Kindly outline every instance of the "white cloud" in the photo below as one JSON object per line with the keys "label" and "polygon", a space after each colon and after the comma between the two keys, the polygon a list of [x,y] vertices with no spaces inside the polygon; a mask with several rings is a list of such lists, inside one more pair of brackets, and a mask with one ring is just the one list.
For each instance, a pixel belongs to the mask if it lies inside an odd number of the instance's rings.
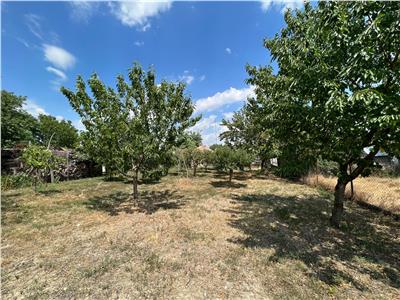
{"label": "white cloud", "polygon": [[246,101],[249,96],[254,96],[254,87],[250,87],[241,89],[237,89],[232,87],[222,92],[219,92],[210,97],[200,99],[195,102],[196,112],[212,111],[227,105],[235,103],[242,102]]}
{"label": "white cloud", "polygon": [[54,117],[59,121],[62,121],[66,119],[62,116],[60,115],[58,115]]}
{"label": "white cloud", "polygon": [[201,77],[200,75],[199,81],[204,81],[206,78],[205,74],[204,76],[203,74]]}
{"label": "white cloud", "polygon": [[273,6],[277,8],[281,8],[281,13],[283,13],[288,9],[294,10],[294,9],[298,8],[298,9],[302,8],[304,4],[304,0],[261,0],[261,7],[263,11],[267,11]]}
{"label": "white cloud", "polygon": [[225,126],[221,126],[220,122],[221,121],[216,119],[218,119],[216,115],[211,115],[209,116],[201,119],[196,125],[191,128],[190,127],[190,131],[198,132],[202,135],[203,143],[204,144],[209,146],[213,144],[220,143],[219,136],[220,134],[226,130]]}
{"label": "white cloud", "polygon": [[138,27],[138,31],[145,32],[149,29],[151,28],[151,24],[150,23],[146,23],[145,25],[139,28]]}
{"label": "white cloud", "polygon": [[233,53],[231,52],[233,51],[229,48],[226,48],[225,51],[229,54]]}
{"label": "white cloud", "polygon": [[44,50],[45,59],[57,67],[64,70],[71,68],[75,63],[76,62],[76,58],[70,53],[64,49],[53,45],[43,44],[43,52]]}
{"label": "white cloud", "polygon": [[156,16],[161,13],[166,11],[170,9],[172,2],[173,1],[165,0],[164,1],[154,2],[150,1],[134,2],[125,2],[113,3],[109,4],[111,11],[117,19],[121,21],[125,25],[130,26],[128,27],[140,26],[142,31],[146,31],[150,26],[149,19]]}
{"label": "white cloud", "polygon": [[134,44],[138,47],[140,47],[144,45],[144,42],[142,41],[135,41],[135,43]]}
{"label": "white cloud", "polygon": [[225,112],[227,113],[223,113],[224,119],[228,121],[231,120],[234,114],[234,112]]}
{"label": "white cloud", "polygon": [[41,114],[48,115],[48,113],[41,107],[32,100],[28,99],[23,105],[23,109],[27,111],[30,114],[35,117],[38,117],[40,113]]}
{"label": "white cloud", "polygon": [[41,18],[38,16],[34,14],[26,14],[25,16],[26,24],[31,33],[41,40],[43,40],[43,33],[40,22]]}
{"label": "white cloud", "polygon": [[179,76],[179,80],[183,81],[187,84],[189,85],[194,81],[195,77],[192,75],[191,75],[189,71],[185,70],[183,75]]}
{"label": "white cloud", "polygon": [[49,65],[46,69],[47,71],[56,75],[60,81],[64,81],[67,80],[67,77],[65,73],[60,70],[50,66]]}
{"label": "white cloud", "polygon": [[88,23],[89,19],[94,15],[98,8],[100,3],[99,2],[87,1],[72,1],[67,3],[70,5],[71,10],[70,15],[73,20],[80,22]]}
{"label": "white cloud", "polygon": [[72,125],[76,128],[81,131],[85,130],[85,127],[81,120],[82,119],[76,119],[78,120],[72,121]]}

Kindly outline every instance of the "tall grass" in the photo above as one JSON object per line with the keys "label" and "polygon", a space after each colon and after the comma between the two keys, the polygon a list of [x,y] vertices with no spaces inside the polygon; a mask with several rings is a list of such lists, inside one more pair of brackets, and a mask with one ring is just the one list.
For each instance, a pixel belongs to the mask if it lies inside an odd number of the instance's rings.
{"label": "tall grass", "polygon": [[[366,203],[396,214],[400,214],[400,178],[380,177],[370,176],[372,177],[359,177],[353,181],[353,198],[354,200]],[[311,174],[303,178],[303,179],[306,184],[313,186],[318,186],[333,192],[336,184],[337,178],[332,176],[326,176],[319,174]],[[349,182],[346,188],[346,195],[349,199],[351,196],[351,186]]]}

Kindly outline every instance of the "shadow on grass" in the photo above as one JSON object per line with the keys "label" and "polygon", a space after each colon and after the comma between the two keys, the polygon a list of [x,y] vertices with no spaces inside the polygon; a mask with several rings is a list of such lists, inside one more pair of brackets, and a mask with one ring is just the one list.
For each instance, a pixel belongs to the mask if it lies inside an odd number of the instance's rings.
{"label": "shadow on grass", "polygon": [[44,189],[42,190],[37,190],[36,193],[42,195],[46,196],[50,196],[56,194],[62,193],[63,192],[62,190],[54,189],[47,189],[49,190]]}
{"label": "shadow on grass", "polygon": [[344,282],[350,283],[359,290],[363,291],[368,290],[367,286],[353,274],[358,273],[367,274],[372,278],[395,288],[400,288],[400,242],[398,238],[400,234],[400,224],[389,217],[383,216],[359,207],[355,204],[348,202],[343,229],[337,230],[330,227],[328,221],[331,207],[331,203],[328,198],[312,196],[303,198],[297,197],[285,197],[272,194],[256,195],[251,194],[239,196],[234,195],[233,202],[240,205],[236,208],[228,211],[231,215],[230,225],[246,234],[245,238],[230,239],[230,242],[239,244],[251,248],[266,248],[273,249],[275,254],[268,260],[273,262],[288,259],[301,260],[309,268],[310,275],[330,285],[338,285]]}
{"label": "shadow on grass", "polygon": [[247,187],[247,184],[233,182],[225,181],[211,181],[210,184],[215,188],[243,188]]}
{"label": "shadow on grass", "polygon": [[[272,177],[268,174],[263,173],[258,170],[249,170],[245,171],[235,171],[232,178],[235,180],[240,181],[244,181],[252,179],[271,179]],[[226,179],[230,176],[228,174],[224,172],[220,172],[216,171],[217,172],[213,172],[213,177],[217,179]]]}
{"label": "shadow on grass", "polygon": [[126,192],[121,192],[121,191],[102,196],[98,196],[88,199],[85,204],[91,209],[108,212],[110,215],[115,216],[122,212],[128,213],[141,212],[148,214],[151,214],[160,209],[177,209],[184,205],[185,201],[183,200],[183,196],[177,194],[176,191],[166,190],[162,191],[142,191],[138,200],[133,200],[131,194]]}

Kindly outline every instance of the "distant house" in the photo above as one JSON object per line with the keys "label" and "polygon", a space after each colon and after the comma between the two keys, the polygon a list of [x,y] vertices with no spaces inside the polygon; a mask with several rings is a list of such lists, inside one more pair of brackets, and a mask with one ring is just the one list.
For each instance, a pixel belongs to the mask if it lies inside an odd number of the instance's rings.
{"label": "distant house", "polygon": [[381,165],[383,169],[389,169],[394,168],[399,165],[399,159],[393,156],[391,156],[384,152],[379,151],[374,158],[374,161],[380,165]]}
{"label": "distant house", "polygon": [[[391,169],[395,168],[399,166],[400,162],[398,158],[394,156],[392,156],[383,151],[378,151],[374,158],[374,162],[380,165],[384,171],[386,169]],[[364,149],[363,153],[362,154],[363,157],[367,155],[369,153],[369,149]]]}

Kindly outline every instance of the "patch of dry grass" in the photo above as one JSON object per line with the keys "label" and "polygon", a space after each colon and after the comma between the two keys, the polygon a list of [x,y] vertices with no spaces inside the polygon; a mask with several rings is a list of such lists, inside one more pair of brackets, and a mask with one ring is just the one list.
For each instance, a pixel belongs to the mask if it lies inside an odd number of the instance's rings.
{"label": "patch of dry grass", "polygon": [[[376,177],[370,176],[372,177],[359,177],[353,181],[354,190],[353,199],[357,201],[363,202],[393,213],[400,215],[400,178],[388,178]],[[319,186],[330,191],[334,191],[337,179],[335,177],[331,177],[320,175],[310,175],[304,178],[305,183],[314,186]],[[351,195],[351,187],[349,182],[346,188],[346,194],[349,199]]]}
{"label": "patch of dry grass", "polygon": [[229,299],[347,299],[352,298],[375,299],[395,299],[400,297],[400,225],[391,218],[348,202],[344,229],[338,230],[328,227],[328,221],[332,199],[331,195],[305,185],[237,173],[232,184],[227,184],[226,177],[212,173],[202,173],[199,177],[186,179],[176,176],[168,176],[159,183],[140,185],[141,201],[135,205],[130,199],[131,186],[122,182],[106,182],[99,178],[66,182],[50,186],[36,194],[28,189],[4,192],[2,202],[2,299],[30,298],[35,299],[89,298],[94,299]]}

